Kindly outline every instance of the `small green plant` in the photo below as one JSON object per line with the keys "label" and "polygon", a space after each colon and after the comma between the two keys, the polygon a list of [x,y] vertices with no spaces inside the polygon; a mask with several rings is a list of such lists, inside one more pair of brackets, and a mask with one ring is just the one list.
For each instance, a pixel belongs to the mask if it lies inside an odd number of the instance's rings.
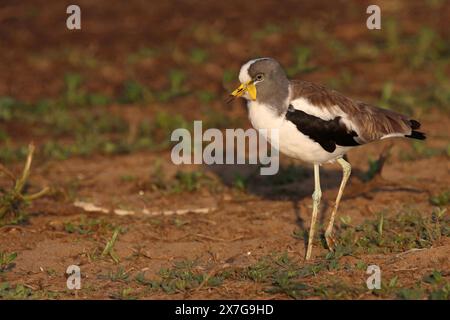
{"label": "small green plant", "polygon": [[197,93],[198,98],[202,104],[207,104],[211,102],[216,99],[216,97],[215,93],[207,90],[202,90]]}
{"label": "small green plant", "polygon": [[260,282],[267,281],[271,275],[275,272],[275,269],[269,257],[265,257],[261,259],[256,263],[248,267],[246,276],[250,279],[256,282]]}
{"label": "small green plant", "polygon": [[382,164],[379,160],[380,159],[374,160],[375,159],[370,159],[368,160],[369,166],[368,170],[364,173],[363,180],[367,182],[368,181],[372,180],[375,176],[381,172]]}
{"label": "small green plant", "polygon": [[397,291],[397,296],[399,299],[408,300],[419,300],[423,298],[425,294],[424,290],[420,288],[402,288]]}
{"label": "small green plant", "polygon": [[285,253],[281,253],[263,257],[256,263],[246,268],[243,276],[253,281],[270,285],[265,291],[271,293],[283,293],[292,298],[297,299],[318,294],[323,295],[327,293],[324,288],[311,286],[305,283],[307,278],[315,276],[321,272],[326,271],[340,270],[339,259],[344,254],[340,253],[327,255],[325,259],[313,264],[305,264],[294,261]]}
{"label": "small green plant", "polygon": [[186,78],[186,74],[182,70],[174,69],[169,72],[169,88],[166,90],[158,94],[157,97],[161,102],[166,102],[176,97],[182,96],[188,92],[184,85]]}
{"label": "small green plant", "polygon": [[318,295],[326,299],[344,299],[348,300],[352,298],[357,297],[365,292],[366,288],[364,286],[356,285],[350,285],[345,282],[337,280],[333,280],[330,284],[320,285],[314,290],[314,294]]}
{"label": "small green plant", "polygon": [[288,68],[287,71],[288,76],[294,76],[300,73],[304,73],[311,72],[316,69],[316,67],[310,64],[311,50],[310,48],[306,47],[299,46],[294,49],[294,53],[295,61],[294,65]]}
{"label": "small green plant", "polygon": [[0,170],[11,179],[14,185],[10,190],[0,190],[1,193],[0,198],[0,225],[11,224],[17,224],[22,222],[26,219],[26,215],[24,208],[32,201],[43,196],[49,192],[49,188],[45,188],[38,192],[33,194],[24,194],[25,187],[29,176],[33,155],[35,149],[33,144],[30,144],[28,148],[28,154],[25,165],[20,178],[16,178],[14,174],[0,164]]}
{"label": "small green plant", "polygon": [[13,262],[16,258],[17,257],[17,253],[16,252],[8,253],[4,252],[0,252],[0,273],[9,269],[13,266]]}
{"label": "small green plant", "polygon": [[211,287],[220,286],[223,282],[230,274],[225,271],[219,272],[202,273],[197,267],[197,262],[189,260],[182,260],[174,263],[173,268],[162,268],[159,272],[159,279],[155,280],[148,280],[142,275],[135,280],[142,284],[148,286],[153,290],[161,290],[168,294],[172,294],[182,292],[186,292],[197,289],[201,287]]}
{"label": "small green plant", "polygon": [[149,92],[143,85],[136,81],[132,80],[127,80],[124,84],[121,96],[119,99],[120,102],[125,104],[129,104],[138,103],[143,101],[147,99],[149,95]]}
{"label": "small green plant", "polygon": [[87,103],[92,106],[105,106],[111,103],[112,101],[111,97],[108,96],[100,93],[91,93],[87,95]]}
{"label": "small green plant", "polygon": [[156,56],[158,52],[154,49],[145,47],[141,47],[138,51],[128,56],[127,61],[130,64],[134,64],[146,59],[152,58]]}
{"label": "small green plant", "polygon": [[190,221],[186,221],[179,218],[175,218],[173,221],[173,223],[177,228],[181,228],[183,226],[190,223],[188,222]]}
{"label": "small green plant", "polygon": [[103,274],[98,276],[100,280],[101,279],[105,279],[110,280],[114,282],[129,282],[129,273],[122,267],[118,267],[118,268],[115,272],[111,271],[109,271],[107,275]]}
{"label": "small green plant", "polygon": [[86,93],[80,88],[82,81],[81,75],[73,73],[66,74],[64,79],[66,88],[65,96],[66,102],[70,105],[82,105],[86,103]]}
{"label": "small green plant", "polygon": [[190,127],[187,120],[180,114],[171,114],[165,111],[158,111],[155,116],[152,124],[150,130],[152,137],[153,141],[158,144],[159,148],[167,147],[171,145],[170,138],[171,134],[175,129],[182,128],[189,129]]}
{"label": "small green plant", "polygon": [[208,57],[208,53],[204,50],[200,48],[195,48],[191,50],[190,55],[190,61],[195,64],[200,64],[206,61]]}
{"label": "small green plant", "polygon": [[402,151],[400,154],[400,158],[405,161],[410,161],[420,159],[424,159],[432,157],[441,155],[445,155],[447,151],[446,149],[442,149],[429,147],[422,141],[413,140],[412,144],[413,150],[410,152]]}
{"label": "small green plant", "polygon": [[396,288],[398,284],[398,276],[394,276],[396,277],[391,278],[388,285],[388,288],[393,289],[391,288]]}
{"label": "small green plant", "polygon": [[134,290],[131,288],[122,288],[124,289],[120,289],[117,293],[113,293],[111,296],[111,298],[121,300],[135,300],[139,298],[135,295],[135,294]]}
{"label": "small green plant", "polygon": [[82,216],[78,221],[69,221],[64,223],[64,230],[69,233],[76,233],[80,235],[90,235],[98,233],[105,233],[112,230],[116,230],[116,226],[110,223],[103,219],[86,218],[86,216]]}
{"label": "small green plant", "polygon": [[244,191],[248,188],[248,177],[245,177],[240,174],[241,173],[236,173],[234,177],[233,183],[233,187],[237,189],[237,190]]}
{"label": "small green plant", "polygon": [[393,109],[407,114],[412,114],[414,110],[418,103],[419,97],[417,93],[409,91],[403,91],[397,90],[395,85],[392,81],[388,81],[383,84],[383,86],[380,94],[380,98],[378,103],[381,107],[389,109]]}
{"label": "small green plant", "polygon": [[126,174],[121,176],[120,175],[120,180],[123,182],[132,182],[137,180],[137,177],[134,175],[130,174]]}
{"label": "small green plant", "polygon": [[426,248],[431,246],[434,242],[444,236],[448,236],[450,230],[447,226],[449,222],[449,218],[444,213],[440,214],[435,213],[427,216],[423,216],[417,211],[410,209],[406,209],[393,217],[387,217],[382,211],[379,215],[377,219],[367,220],[361,224],[355,227],[344,225],[341,226],[336,237],[337,241],[337,247],[341,247],[345,251],[350,254],[367,253],[377,253],[400,252],[415,248]]}
{"label": "small green plant", "polygon": [[424,277],[423,281],[430,284],[439,284],[444,280],[441,272],[436,270],[432,270],[434,271],[430,274]]}
{"label": "small green plant", "polygon": [[132,145],[134,150],[150,149],[158,147],[153,138],[152,131],[152,124],[148,119],[144,119],[144,120],[140,122],[138,128],[137,133],[135,136],[128,134],[127,141]]}
{"label": "small green plant", "polygon": [[436,206],[443,206],[441,207],[447,206],[450,202],[450,190],[445,190],[447,191],[444,191],[439,194],[430,197],[430,203]]}
{"label": "small green plant", "polygon": [[163,170],[162,169],[162,163],[161,159],[157,159],[155,162],[153,170],[151,174],[150,179],[151,186],[153,190],[167,190],[168,188],[168,182],[165,175],[165,171]]}
{"label": "small green plant", "polygon": [[398,48],[399,44],[399,30],[397,21],[393,19],[389,19],[386,21],[386,25],[385,40],[386,46],[389,51],[393,52]]}
{"label": "small green plant", "polygon": [[71,154],[71,149],[66,146],[64,146],[54,141],[49,140],[43,145],[42,150],[42,154],[47,158],[61,160],[67,159]]}
{"label": "small green plant", "polygon": [[188,172],[182,171],[178,171],[175,176],[175,183],[171,189],[175,192],[184,192],[182,191],[192,192],[200,189],[203,184],[207,179],[207,178],[202,172],[198,171],[192,171]]}
{"label": "small green plant", "polygon": [[392,81],[389,81],[385,82],[382,88],[380,102],[379,100],[379,105],[380,105],[384,107],[389,107],[389,104],[393,95],[394,87],[394,86]]}
{"label": "small green plant", "polygon": [[27,158],[27,146],[12,146],[9,142],[8,140],[4,145],[0,146],[0,161],[4,162],[5,163],[10,163],[14,161],[21,161]]}
{"label": "small green plant", "polygon": [[117,263],[119,262],[119,258],[117,256],[114,251],[114,246],[117,240],[118,236],[120,232],[120,228],[116,228],[114,231],[112,236],[110,240],[107,242],[105,247],[101,255],[103,257],[107,256],[108,255]]}
{"label": "small green plant", "polygon": [[[428,105],[435,105],[439,107],[443,110],[448,112],[448,107],[450,104],[450,81],[445,73],[442,66],[436,66],[436,70],[434,73],[434,79],[433,84],[428,86],[428,87],[425,91],[426,95],[424,97]],[[446,154],[450,156],[450,152]]]}
{"label": "small green plant", "polygon": [[14,107],[19,103],[16,100],[12,98],[7,96],[2,96],[4,97],[0,97],[0,120],[7,121],[11,120],[13,117],[13,111]]}
{"label": "small green plant", "polygon": [[440,150],[435,149],[428,146],[427,146],[425,142],[421,141],[414,140],[412,145],[415,153],[420,156],[420,157],[425,158],[431,157],[439,154],[440,152],[441,154]]}
{"label": "small green plant", "polygon": [[7,282],[2,282],[4,283],[0,283],[0,298],[9,300],[14,299],[21,300],[26,299],[32,296],[33,293],[31,289],[28,288],[21,284],[17,284],[17,285],[13,287]]}
{"label": "small green plant", "polygon": [[236,72],[231,70],[224,70],[222,78],[223,83],[229,83],[236,79]]}
{"label": "small green plant", "polygon": [[450,298],[450,282],[446,282],[444,285],[432,289],[429,295],[429,299],[434,300],[449,300]]}
{"label": "small green plant", "polygon": [[290,276],[288,272],[282,272],[275,275],[273,281],[273,286],[265,291],[269,293],[283,293],[292,298],[295,299],[303,298],[311,295],[311,287],[305,283],[297,281],[293,281]]}
{"label": "small green plant", "polygon": [[5,131],[0,128],[0,142],[5,142],[9,140],[10,140],[10,138],[6,131]]}
{"label": "small green plant", "polygon": [[437,35],[432,29],[424,27],[419,32],[416,39],[416,44],[415,48],[414,53],[411,58],[411,64],[414,68],[418,68],[424,65],[427,59],[434,58],[433,56],[436,52],[433,45],[437,42]]}
{"label": "small green plant", "polygon": [[147,286],[151,289],[157,289],[159,288],[159,284],[157,281],[151,280],[146,278],[144,272],[140,272],[135,276],[135,280],[138,284]]}
{"label": "small green plant", "polygon": [[434,300],[450,300],[450,282],[444,277],[443,272],[437,270],[433,270],[431,274],[426,275],[423,279],[423,283],[424,282],[432,286],[429,292],[429,299]]}

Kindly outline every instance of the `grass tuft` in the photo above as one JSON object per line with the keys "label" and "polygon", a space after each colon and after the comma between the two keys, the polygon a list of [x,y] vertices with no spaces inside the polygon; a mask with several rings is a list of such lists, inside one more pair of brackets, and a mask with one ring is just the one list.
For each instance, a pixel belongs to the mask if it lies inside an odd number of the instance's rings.
{"label": "grass tuft", "polygon": [[182,260],[174,263],[173,268],[162,268],[159,272],[159,279],[148,280],[142,273],[137,275],[135,280],[140,284],[148,287],[152,290],[161,290],[168,294],[183,293],[203,288],[214,287],[222,285],[223,281],[230,276],[230,273],[226,271],[222,271],[205,273],[202,268],[199,268],[197,261],[187,260]]}
{"label": "grass tuft", "polygon": [[115,263],[119,263],[119,259],[114,251],[114,246],[117,240],[118,236],[120,232],[120,228],[116,228],[110,240],[107,242],[105,247],[101,255],[101,257],[104,257],[108,255],[113,259]]}
{"label": "grass tuft", "polygon": [[51,190],[47,187],[36,193],[32,194],[25,194],[25,188],[29,177],[31,165],[35,148],[33,144],[30,144],[28,148],[28,153],[25,165],[22,174],[19,178],[16,178],[14,174],[0,164],[0,170],[12,180],[14,186],[9,190],[0,190],[1,194],[0,199],[0,225],[13,224],[17,224],[26,220],[26,213],[24,209],[30,202],[47,194]]}
{"label": "grass tuft", "polygon": [[10,269],[14,266],[13,262],[16,258],[17,257],[17,253],[16,252],[8,253],[4,252],[0,252],[0,273]]}

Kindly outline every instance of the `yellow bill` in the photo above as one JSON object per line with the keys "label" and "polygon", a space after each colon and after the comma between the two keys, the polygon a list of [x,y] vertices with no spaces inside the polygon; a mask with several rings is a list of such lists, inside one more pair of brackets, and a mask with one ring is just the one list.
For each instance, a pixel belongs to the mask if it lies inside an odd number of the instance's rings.
{"label": "yellow bill", "polygon": [[252,81],[247,81],[249,82],[245,83],[242,84],[230,94],[235,97],[239,97],[243,95],[246,91],[249,95],[252,100],[256,100],[257,92],[256,88]]}

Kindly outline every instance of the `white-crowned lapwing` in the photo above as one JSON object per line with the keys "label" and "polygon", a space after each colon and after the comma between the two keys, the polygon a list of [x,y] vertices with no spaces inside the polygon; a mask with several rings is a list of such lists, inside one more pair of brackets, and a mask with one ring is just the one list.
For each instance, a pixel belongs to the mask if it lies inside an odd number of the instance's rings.
{"label": "white-crowned lapwing", "polygon": [[[262,58],[249,61],[240,68],[239,78],[241,85],[231,93],[231,98],[243,96],[248,102],[249,117],[254,129],[277,129],[279,133],[279,139],[278,143],[279,151],[293,158],[301,160],[314,165],[314,173],[315,187],[313,195],[313,206],[306,258],[310,259],[317,215],[321,197],[319,166],[324,163],[337,162],[343,167],[343,176],[334,207],[325,234],[325,238],[329,249],[333,250],[332,230],[337,210],[346,184],[351,172],[351,165],[343,158],[344,154],[354,147],[382,139],[394,137],[405,137],[422,140],[426,138],[423,132],[415,131],[420,128],[420,123],[406,116],[393,111],[379,108],[366,103],[353,100],[335,91],[327,89],[320,85],[305,81],[288,79],[285,72],[277,61],[271,58]],[[269,142],[271,135],[267,135]]]}

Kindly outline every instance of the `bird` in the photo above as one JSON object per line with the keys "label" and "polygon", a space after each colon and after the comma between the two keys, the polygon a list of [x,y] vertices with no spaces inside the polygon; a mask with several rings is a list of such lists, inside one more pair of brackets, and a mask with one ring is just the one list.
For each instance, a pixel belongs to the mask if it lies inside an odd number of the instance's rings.
{"label": "bird", "polygon": [[[310,260],[312,251],[316,220],[322,195],[320,184],[320,165],[336,162],[342,167],[342,178],[338,192],[324,236],[329,250],[334,251],[333,226],[345,187],[351,174],[351,164],[346,160],[345,153],[354,148],[375,141],[396,137],[403,137],[421,140],[426,139],[425,133],[416,130],[422,125],[417,121],[397,112],[352,99],[336,91],[322,85],[302,80],[289,80],[281,64],[271,57],[251,59],[241,66],[239,74],[240,86],[229,95],[229,102],[239,97],[246,99],[249,119],[253,127],[258,130],[262,129],[269,130],[276,129],[278,133],[277,147],[280,152],[290,157],[314,165],[314,192],[312,193],[313,205],[305,259]],[[264,137],[270,142],[272,134]]]}

